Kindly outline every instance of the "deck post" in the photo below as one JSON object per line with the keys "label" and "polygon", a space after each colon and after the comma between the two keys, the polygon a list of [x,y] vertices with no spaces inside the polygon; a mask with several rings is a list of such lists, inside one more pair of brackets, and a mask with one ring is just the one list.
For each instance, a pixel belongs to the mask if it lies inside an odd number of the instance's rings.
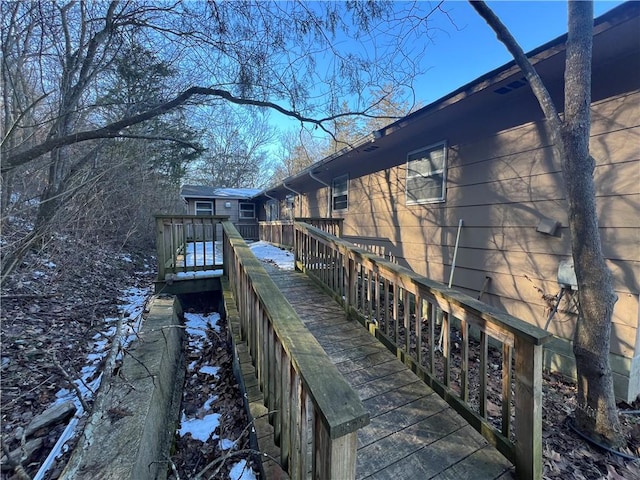
{"label": "deck post", "polygon": [[300,259],[299,246],[299,235],[294,225],[293,232],[293,240],[294,262],[294,269],[298,269],[298,263]]}
{"label": "deck post", "polygon": [[321,420],[316,415],[315,420],[316,424],[314,429],[316,436],[314,443],[315,452],[313,469],[314,473],[313,478],[318,479],[332,479],[351,480],[356,478],[357,431],[352,432],[340,437],[332,439],[329,434],[325,426],[321,424]]}
{"label": "deck post", "polygon": [[543,349],[542,345],[536,345],[516,335],[515,342],[515,427],[517,434],[515,445],[515,463],[517,476],[521,479],[542,479],[542,365]]}
{"label": "deck post", "polygon": [[355,261],[349,256],[345,254],[346,264],[346,273],[345,304],[347,312],[349,311],[349,307],[357,308],[357,305],[354,305],[356,288],[357,282],[357,275],[355,271]]}
{"label": "deck post", "polygon": [[156,217],[156,241],[157,257],[158,275],[158,279],[163,280],[165,279],[166,257],[165,259],[166,247],[164,241],[164,219],[160,217]]}

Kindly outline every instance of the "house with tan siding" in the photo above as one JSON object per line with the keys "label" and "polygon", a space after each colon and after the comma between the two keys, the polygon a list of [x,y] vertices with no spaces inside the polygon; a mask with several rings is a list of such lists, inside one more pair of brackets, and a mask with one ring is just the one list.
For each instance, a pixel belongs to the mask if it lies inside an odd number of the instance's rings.
{"label": "house with tan siding", "polygon": [[[566,201],[560,164],[553,154],[549,132],[538,103],[517,65],[510,63],[488,73],[435,102],[379,130],[253,198],[260,220],[274,220],[290,216],[343,218],[343,236],[425,276],[444,283],[553,333],[556,337],[545,353],[545,367],[571,375],[575,367],[570,343],[575,325],[577,297],[571,283],[572,268]],[[605,255],[614,278],[614,287],[618,297],[613,316],[611,351],[617,397],[630,401],[640,393],[639,274],[640,258],[640,4],[629,1],[597,19],[594,27],[591,152],[597,163],[595,177],[599,224]],[[558,106],[562,111],[565,44],[564,35],[528,54]]]}

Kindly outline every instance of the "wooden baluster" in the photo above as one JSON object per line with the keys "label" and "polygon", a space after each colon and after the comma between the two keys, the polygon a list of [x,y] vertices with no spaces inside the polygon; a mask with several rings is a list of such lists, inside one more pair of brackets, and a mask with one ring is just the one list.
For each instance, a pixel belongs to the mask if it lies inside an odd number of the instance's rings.
{"label": "wooden baluster", "polygon": [[322,243],[322,249],[321,253],[323,262],[322,280],[323,284],[329,286],[329,268],[328,253],[326,244]]}
{"label": "wooden baluster", "polygon": [[303,479],[307,478],[308,474],[312,467],[313,460],[309,458],[310,450],[310,443],[313,438],[312,429],[312,425],[310,418],[308,395],[305,389],[301,388],[300,409],[301,414],[300,423],[301,432],[300,437],[300,445],[301,449],[300,454],[300,462],[299,477],[293,477]]}
{"label": "wooden baluster", "polygon": [[345,280],[345,269],[344,256],[340,250],[337,250],[337,259],[338,266],[337,264],[338,270],[337,278],[338,284],[337,291],[339,296],[346,299]]}
{"label": "wooden baluster", "polygon": [[400,289],[394,282],[393,287],[393,309],[394,331],[394,341],[397,347],[399,340],[399,297]]}
{"label": "wooden baluster", "polygon": [[290,447],[289,464],[287,470],[291,478],[305,478],[300,475],[301,470],[302,444],[302,427],[301,429],[302,415],[301,407],[302,399],[302,391],[300,379],[297,371],[293,368],[291,372],[290,395],[290,423],[291,427],[290,432]]}
{"label": "wooden baluster", "polygon": [[416,345],[416,360],[419,366],[423,366],[422,343],[422,328],[423,306],[424,303],[420,295],[416,295],[416,308],[415,323]]}
{"label": "wooden baluster", "polygon": [[389,280],[385,277],[383,281],[384,295],[383,299],[384,305],[384,318],[385,326],[384,331],[388,338],[390,335],[390,327],[391,323],[390,314],[390,298],[389,294],[390,284]]}
{"label": "wooden baluster", "polygon": [[480,390],[479,397],[479,413],[482,418],[487,419],[487,391],[488,369],[488,337],[485,331],[481,329],[480,336],[480,363],[479,368],[480,382],[479,386]]}
{"label": "wooden baluster", "polygon": [[405,288],[403,291],[404,319],[405,335],[405,349],[407,356],[410,355],[411,326],[410,315],[411,315],[410,300],[409,293]]}
{"label": "wooden baluster", "polygon": [[265,364],[266,362],[266,376],[265,374],[266,384],[263,392],[265,399],[265,403],[269,411],[269,423],[275,427],[276,419],[275,411],[278,407],[276,403],[275,393],[276,389],[275,381],[276,375],[276,363],[275,359],[276,355],[276,344],[275,333],[268,318],[266,327],[267,337],[262,340],[267,342]]}
{"label": "wooden baluster", "polygon": [[461,348],[461,397],[464,402],[468,404],[468,393],[469,385],[468,387],[469,371],[469,335],[467,322],[464,320],[460,320],[461,328],[461,339],[462,343]]}
{"label": "wooden baluster", "polygon": [[443,312],[442,323],[442,328],[444,332],[443,337],[443,341],[442,345],[443,351],[443,363],[444,377],[443,382],[445,386],[449,387],[450,383],[450,339],[449,316],[449,312]]}
{"label": "wooden baluster", "polygon": [[431,375],[434,375],[435,359],[434,355],[435,353],[435,326],[437,315],[437,308],[435,303],[429,303],[428,309],[429,311],[428,336],[428,343],[429,359],[428,370]]}
{"label": "wooden baluster", "polygon": [[373,270],[367,268],[367,307],[368,321],[371,322],[373,321],[373,280],[374,282],[373,275]]}
{"label": "wooden baluster", "polygon": [[358,310],[363,316],[366,315],[366,296],[365,273],[365,269],[364,264],[358,263],[358,267],[359,275],[358,274],[359,282],[359,306]]}
{"label": "wooden baluster", "polygon": [[377,329],[381,327],[382,318],[381,313],[381,302],[380,281],[380,277],[379,272],[377,269],[374,274],[375,286],[374,290],[375,300],[375,315]]}
{"label": "wooden baluster", "polygon": [[164,221],[161,217],[156,217],[155,221],[156,231],[156,249],[157,253],[158,275],[158,280],[165,280],[165,271],[167,258],[166,257],[166,251],[164,235]]}
{"label": "wooden baluster", "polygon": [[[180,225],[184,226],[185,220],[184,218],[180,218],[176,219],[172,219],[172,234],[174,238],[173,243],[175,246],[175,251],[174,255],[177,255],[179,250],[181,252],[182,260],[178,266],[183,273],[188,271],[187,258],[189,243],[185,240],[186,234],[186,228],[180,229]],[[175,272],[177,273],[178,269],[176,268]],[[177,257],[176,262],[177,264]]]}
{"label": "wooden baluster", "polygon": [[280,462],[284,470],[288,471],[292,445],[291,432],[292,428],[291,419],[292,400],[291,396],[292,368],[291,360],[287,355],[285,351],[281,347],[282,363],[280,384],[281,412],[280,421],[281,425],[280,438]]}
{"label": "wooden baluster", "polygon": [[340,290],[338,281],[339,277],[339,253],[336,249],[332,247],[331,252],[332,250],[332,282],[331,287],[332,291],[338,295],[340,295]]}
{"label": "wooden baluster", "polygon": [[355,261],[349,256],[346,260],[347,262],[347,270],[346,268],[347,275],[347,286],[346,291],[347,293],[346,298],[348,307],[357,308],[356,299],[357,277]]}
{"label": "wooden baluster", "polygon": [[502,432],[505,437],[509,438],[511,429],[511,390],[512,368],[512,347],[506,343],[503,343],[502,360]]}
{"label": "wooden baluster", "polygon": [[284,362],[283,361],[284,352],[281,344],[274,330],[271,336],[273,337],[274,345],[273,361],[274,359],[273,375],[271,382],[273,385],[273,415],[274,441],[277,446],[281,446],[281,440],[283,409],[284,404],[281,390],[282,386],[281,380],[282,380]]}

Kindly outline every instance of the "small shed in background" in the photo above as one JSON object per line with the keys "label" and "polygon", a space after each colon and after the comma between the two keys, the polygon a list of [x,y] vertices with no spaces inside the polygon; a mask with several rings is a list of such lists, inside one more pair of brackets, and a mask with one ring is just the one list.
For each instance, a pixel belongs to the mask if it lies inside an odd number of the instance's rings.
{"label": "small shed in background", "polygon": [[248,188],[224,188],[207,186],[185,185],[181,188],[180,196],[186,204],[187,214],[192,215],[221,215],[228,216],[243,237],[249,240],[256,240],[258,236],[258,225],[256,203],[251,199],[261,190]]}

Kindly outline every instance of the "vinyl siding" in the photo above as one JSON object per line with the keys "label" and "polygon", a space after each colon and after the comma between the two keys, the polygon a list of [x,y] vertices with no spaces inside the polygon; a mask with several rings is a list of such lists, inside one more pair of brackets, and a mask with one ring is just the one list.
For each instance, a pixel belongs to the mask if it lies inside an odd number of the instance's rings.
{"label": "vinyl siding", "polygon": [[[349,210],[333,214],[344,218],[344,236],[355,243],[367,245],[425,276],[447,284],[449,278],[459,218],[463,220],[453,286],[477,298],[486,276],[492,278],[482,300],[543,328],[560,289],[556,279],[559,261],[571,258],[565,196],[560,166],[553,156],[545,128],[541,122],[526,123],[488,135],[479,135],[487,127],[467,120],[461,125],[439,125],[435,130],[424,132],[424,138],[407,140],[404,151],[387,152],[384,162],[392,165],[373,173],[364,173],[366,166],[356,165],[350,170]],[[613,314],[612,353],[628,358],[639,355],[636,339],[638,335],[638,296],[640,292],[640,93],[636,91],[593,104],[591,151],[597,162],[595,177],[598,213],[604,253],[614,277],[614,287],[619,298]],[[444,140],[449,141],[446,202],[406,206],[405,201],[406,155],[408,151]],[[575,324],[575,306],[566,295],[548,329],[553,333],[570,340]],[[326,211],[326,188],[305,195],[304,214],[312,216]],[[542,216],[561,222],[558,236],[549,236],[535,231]]]}

